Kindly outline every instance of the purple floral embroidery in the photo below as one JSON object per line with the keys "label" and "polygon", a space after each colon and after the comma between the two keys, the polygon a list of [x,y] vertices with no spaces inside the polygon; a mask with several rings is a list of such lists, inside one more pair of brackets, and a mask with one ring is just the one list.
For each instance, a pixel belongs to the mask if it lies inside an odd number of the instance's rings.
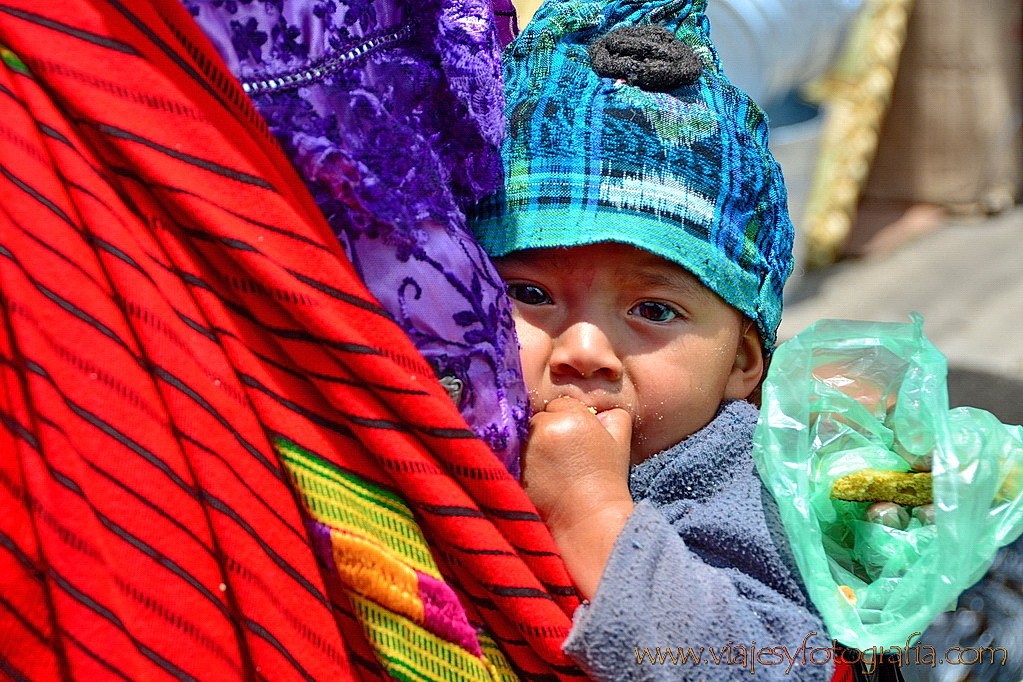
{"label": "purple floral embroidery", "polygon": [[256,19],[250,18],[243,24],[236,21],[231,22],[232,35],[231,40],[237,54],[243,58],[249,58],[258,62],[262,62],[261,49],[266,42],[268,37],[265,32],[258,30],[258,23]]}
{"label": "purple floral embroidery", "polygon": [[273,48],[274,54],[291,55],[305,55],[307,50],[306,46],[300,41],[301,37],[301,32],[297,27],[289,25],[282,16],[272,28],[270,33],[273,43]]}
{"label": "purple floral embroidery", "polygon": [[347,4],[347,10],[344,15],[344,24],[348,26],[358,25],[365,30],[376,25],[376,11],[372,0],[350,0]]}
{"label": "purple floral embroidery", "polygon": [[253,101],[283,145],[364,281],[428,360],[467,421],[515,475],[528,413],[509,304],[497,272],[465,227],[465,212],[478,198],[496,189],[502,178],[498,150],[504,127],[498,39],[490,0],[192,0],[184,0],[242,83],[260,84]]}
{"label": "purple floral embroidery", "polygon": [[313,14],[322,20],[328,15],[332,15],[336,11],[337,7],[336,3],[332,0],[328,0],[327,2],[314,3],[312,9]]}

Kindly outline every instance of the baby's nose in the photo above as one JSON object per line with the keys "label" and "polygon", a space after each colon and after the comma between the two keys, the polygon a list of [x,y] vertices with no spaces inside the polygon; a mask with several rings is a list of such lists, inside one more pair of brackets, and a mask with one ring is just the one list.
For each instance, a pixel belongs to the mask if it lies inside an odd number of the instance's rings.
{"label": "baby's nose", "polygon": [[613,342],[601,327],[590,322],[580,321],[566,328],[556,339],[550,362],[552,374],[563,376],[577,376],[583,378],[600,378],[612,381],[620,379],[622,372],[622,363]]}

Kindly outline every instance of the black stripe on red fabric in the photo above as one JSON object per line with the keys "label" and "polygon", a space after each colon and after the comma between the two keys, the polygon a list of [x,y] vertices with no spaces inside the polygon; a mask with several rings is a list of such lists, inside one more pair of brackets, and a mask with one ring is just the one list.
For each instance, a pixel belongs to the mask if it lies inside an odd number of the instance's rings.
{"label": "black stripe on red fabric", "polygon": [[348,426],[327,418],[308,409],[303,407],[279,394],[271,390],[256,379],[247,374],[239,372],[238,377],[243,384],[259,391],[277,402],[284,407],[304,417],[316,425],[324,427],[349,438],[355,439],[355,435]]}
{"label": "black stripe on red fabric", "polygon": [[47,574],[54,584],[70,597],[106,620],[130,639],[139,652],[171,675],[180,680],[190,682],[198,682],[198,680],[164,657],[140,641],[130,633],[121,620],[111,611],[78,589],[59,574],[52,567],[47,570]]}
{"label": "black stripe on red fabric", "polygon": [[292,532],[296,537],[306,541],[307,537],[303,531],[293,526],[272,506],[256,493],[246,480],[220,453],[201,442],[192,436],[183,432],[178,431],[177,435],[183,440],[190,443],[204,452],[220,461],[224,468],[232,474],[239,485],[245,488],[251,495],[253,500],[259,503],[265,511],[275,517],[282,526]]}
{"label": "black stripe on red fabric", "polygon": [[305,330],[273,327],[264,323],[248,311],[242,312],[240,305],[233,302],[222,299],[225,305],[231,307],[232,311],[244,316],[265,330],[281,338],[311,343],[332,348],[344,352],[360,355],[369,355],[380,356],[384,354],[379,349],[362,344],[342,341],[335,341],[319,337]]}
{"label": "black stripe on red fabric", "polygon": [[[95,364],[89,359],[73,351],[69,347],[58,342],[49,332],[50,328],[40,324],[24,305],[12,301],[9,308],[13,313],[23,318],[32,324],[58,358],[94,379],[101,382],[117,394],[125,401],[157,423],[169,427],[165,422],[166,415],[163,411],[159,411],[116,374]],[[48,373],[38,364],[30,360],[26,360],[26,367],[31,371],[51,381]]]}
{"label": "black stripe on red fabric", "polygon": [[430,395],[429,392],[415,389],[385,385],[367,381],[363,382],[319,373],[312,370],[290,367],[270,357],[249,349],[263,364],[273,367],[294,377],[308,382],[312,387],[313,383],[310,379],[347,386],[371,389],[405,395],[420,396]]}
{"label": "black stripe on red fabric", "polygon": [[255,176],[194,155],[184,153],[153,141],[131,132],[106,123],[98,123],[97,128],[102,132],[113,137],[137,143],[170,157],[229,179],[263,188],[268,190],[275,191],[272,185],[261,177]]}
{"label": "black stripe on red fabric", "polygon": [[173,311],[181,321],[194,331],[204,336],[209,340],[219,344],[219,340],[216,334],[198,322],[176,309],[172,308]]}
{"label": "black stripe on red fabric", "polygon": [[255,227],[271,232],[331,254],[336,253],[326,245],[322,243],[288,229],[259,221],[251,216],[242,214],[228,208],[204,195],[193,192],[181,187],[161,183],[142,178],[137,172],[132,169],[121,166],[111,165],[111,169],[115,174],[146,186],[185,195],[202,202]]}
{"label": "black stripe on red fabric", "polygon": [[245,619],[245,625],[248,629],[268,643],[282,655],[294,668],[300,675],[309,682],[317,682],[300,664],[280,642],[268,631],[259,624],[250,619]]}
{"label": "black stripe on red fabric", "polygon": [[77,152],[78,151],[74,144],[59,131],[47,124],[40,121],[36,121],[36,125],[39,130],[46,135],[64,144]]}
{"label": "black stripe on red fabric", "polygon": [[0,93],[5,95],[12,99],[16,102],[24,109],[24,104],[17,95],[10,90],[4,85],[0,84]]}
{"label": "black stripe on red fabric", "polygon": [[12,173],[4,166],[0,164],[0,173],[21,190],[36,200],[56,215],[64,222],[72,226],[78,228],[68,215],[53,202],[44,196]]}
{"label": "black stripe on red fabric", "polygon": [[120,338],[113,330],[70,301],[64,298],[35,280],[25,271],[25,276],[29,279],[38,291],[68,313],[91,326],[103,335],[108,337],[134,357],[134,353],[125,341]]}
{"label": "black stripe on red fabric", "polygon": [[90,502],[86,500],[98,520],[109,530],[130,545],[187,583],[197,592],[206,598],[223,614],[225,618],[230,619],[231,615],[227,606],[209,589],[196,578],[174,561],[119,525],[96,509]]}
{"label": "black stripe on red fabric", "polygon": [[121,591],[140,605],[183,634],[226,663],[238,673],[240,678],[242,671],[237,660],[233,657],[219,644],[215,638],[202,631],[196,624],[140,589],[134,584],[114,574],[113,579]]}
{"label": "black stripe on red fabric", "polygon": [[211,233],[205,230],[194,227],[184,226],[178,225],[181,232],[192,238],[201,240],[210,243],[222,244],[231,248],[255,253],[266,256],[260,250],[250,244],[239,239],[227,237]]}
{"label": "black stripe on red fabric", "polygon": [[453,440],[462,439],[479,439],[476,433],[468,429],[458,428],[432,427],[425,427],[417,425],[413,425],[416,431],[431,436],[443,439]]}
{"label": "black stripe on red fabric", "polygon": [[448,517],[479,518],[485,518],[485,515],[478,509],[470,507],[447,505],[432,505],[420,503],[416,505],[417,510],[421,510],[437,516]]}
{"label": "black stripe on red fabric", "polygon": [[[72,180],[61,176],[61,180],[69,190],[73,190],[87,197],[101,206],[109,213],[111,218],[115,220],[129,232],[132,230],[132,226],[126,223],[122,215],[123,211],[118,207],[114,207],[90,188]],[[90,165],[90,169],[98,176],[100,175],[99,171],[91,165],[88,159],[81,157],[81,161],[87,165]],[[86,239],[91,238],[91,235],[84,235]],[[121,197],[126,203],[130,200]],[[100,178],[100,182],[108,182]],[[98,178],[89,178],[95,180]]]}
{"label": "black stripe on red fabric", "polygon": [[567,628],[544,626],[535,626],[525,622],[521,627],[523,631],[536,637],[547,638],[556,638],[563,639],[568,635],[569,629]]}
{"label": "black stripe on red fabric", "polygon": [[502,597],[527,598],[531,598],[547,600],[551,600],[552,596],[548,593],[540,589],[531,587],[511,586],[482,583],[483,587],[492,594]]}
{"label": "black stripe on red fabric", "polygon": [[0,670],[8,675],[15,682],[33,682],[16,668],[14,666],[9,660],[0,653]]}
{"label": "black stripe on red fabric", "polygon": [[258,326],[262,329],[280,338],[307,342],[336,349],[340,351],[361,355],[371,355],[382,356],[386,354],[379,349],[361,344],[323,339],[307,331],[299,329],[290,329],[274,327],[264,323],[250,310],[239,302],[228,299],[219,291],[200,277],[154,258],[155,263],[174,275],[189,284],[200,288],[217,297],[220,302],[234,314]]}
{"label": "black stripe on red fabric", "polygon": [[459,478],[464,479],[485,481],[504,480],[508,480],[510,477],[508,470],[503,467],[473,467],[457,464],[448,464],[445,469],[454,474]]}
{"label": "black stripe on red fabric", "polygon": [[353,423],[363,427],[375,429],[402,432],[406,432],[410,431],[410,425],[389,419],[364,417],[345,412],[339,410],[340,414]]}
{"label": "black stripe on red fabric", "polygon": [[314,279],[292,269],[284,268],[288,273],[298,280],[319,291],[331,297],[349,304],[376,314],[390,321],[394,321],[394,318],[384,309],[374,303],[340,290],[336,288]]}
{"label": "black stripe on red fabric", "polygon": [[89,235],[87,239],[89,243],[114,256],[128,265],[143,275],[148,281],[153,282],[151,277],[142,266],[121,249],[108,241],[94,235]]}
{"label": "black stripe on red fabric", "polygon": [[[112,5],[148,39],[151,43],[157,47],[176,64],[193,80],[216,99],[220,105],[226,109],[230,109],[227,102],[222,101],[223,87],[220,92],[211,86],[207,80],[200,74],[175,50],[170,47],[162,40],[142,21],[117,0],[106,0]],[[179,39],[183,38],[172,26],[168,25]]]}
{"label": "black stripe on red fabric", "polygon": [[[9,127],[0,123],[0,136],[42,165],[50,165],[50,160],[41,147],[37,145],[27,137],[19,134]],[[0,93],[9,94],[14,95],[0,84]]]}
{"label": "black stripe on red fabric", "polygon": [[274,286],[269,286],[252,277],[242,277],[220,273],[219,279],[233,288],[240,290],[246,293],[252,293],[268,297],[288,304],[319,305],[312,297],[292,289]]}
{"label": "black stripe on red fabric", "polygon": [[77,415],[85,421],[103,432],[130,450],[144,459],[164,473],[167,477],[190,496],[197,498],[197,494],[193,486],[185,481],[165,462],[149,450],[95,414],[81,407],[62,394],[63,402]]}
{"label": "black stripe on red fabric", "polygon": [[379,662],[374,659],[368,659],[349,649],[348,652],[349,659],[355,663],[366,672],[371,674],[378,678],[381,675]]}
{"label": "black stripe on red fabric", "polygon": [[28,509],[36,515],[39,521],[49,527],[54,534],[58,536],[63,543],[97,561],[101,560],[100,552],[90,543],[63,525],[59,519],[41,504],[27,491],[8,478],[4,473],[0,471],[0,485],[6,488],[13,497],[22,501]]}
{"label": "black stripe on red fabric", "polygon": [[[241,303],[226,298],[214,287],[198,276],[154,258],[153,262],[187,283],[202,289],[213,295],[234,314],[258,326],[262,329],[282,339],[301,341],[332,348],[340,351],[361,355],[392,356],[385,350],[351,342],[337,341],[321,338],[303,329],[289,329],[270,326],[258,318],[254,313]],[[461,430],[455,430],[458,435],[452,437],[474,438],[475,434]],[[421,368],[421,365],[412,364],[413,367]],[[219,332],[227,333],[218,329]]]}
{"label": "black stripe on red fabric", "polygon": [[513,544],[513,547],[516,552],[522,555],[542,557],[555,557],[560,556],[558,553],[550,551],[543,551],[526,548]]}
{"label": "black stripe on red fabric", "polygon": [[233,428],[232,424],[201,395],[167,370],[156,364],[151,364],[150,369],[157,377],[186,395],[210,415],[228,431],[249,455],[258,461],[276,478],[283,481],[287,477],[258,448],[243,437],[237,430]]}
{"label": "black stripe on red fabric", "polygon": [[[117,487],[134,497],[146,506],[187,535],[192,538],[196,545],[206,551],[211,557],[215,556],[213,549],[209,546],[192,531],[163,509],[143,495],[137,490],[127,485],[86,457],[76,451],[80,461],[85,464],[98,475],[104,478]],[[71,479],[55,469],[47,462],[47,470],[60,483],[77,493],[84,499],[85,495],[78,485]],[[60,425],[45,417],[40,416],[40,422],[59,432],[66,437],[66,433]]]}
{"label": "black stripe on red fabric", "polygon": [[232,312],[237,308],[241,308],[241,306],[232,302],[226,301],[215,289],[199,276],[180,269],[172,265],[165,264],[157,259],[153,258],[154,262],[162,266],[171,273],[185,281],[188,284],[202,289],[218,297],[226,304],[231,303]]}
{"label": "black stripe on red fabric", "polygon": [[[548,593],[555,596],[569,597],[578,596],[578,593],[574,586],[553,584],[541,581],[541,583]],[[567,630],[563,633],[567,636]]]}
{"label": "black stripe on red fabric", "polygon": [[202,494],[203,501],[229,518],[249,534],[254,541],[262,548],[269,558],[294,580],[313,596],[322,605],[329,608],[327,599],[323,592],[314,585],[264,541],[257,531],[226,503],[204,490]]}
{"label": "black stripe on red fabric", "polygon": [[[13,417],[0,410],[0,421],[6,428],[10,432],[26,442],[33,450],[40,451],[40,446],[38,439],[24,426]],[[13,367],[13,363],[5,362],[3,363]]]}
{"label": "black stripe on red fabric", "polygon": [[489,516],[506,520],[542,523],[542,520],[538,514],[534,512],[521,510],[508,510],[482,506],[481,509]]}
{"label": "black stripe on red fabric", "polygon": [[65,34],[102,47],[133,56],[140,56],[138,51],[132,46],[107,36],[99,35],[71,26],[43,16],[5,5],[0,5],[1,11],[24,20]]}
{"label": "black stripe on red fabric", "polygon": [[70,632],[66,629],[62,628],[60,632],[62,639],[70,642],[77,648],[90,658],[113,674],[127,682],[138,682],[129,676],[87,646]]}
{"label": "black stripe on red fabric", "polygon": [[52,477],[61,485],[67,488],[84,499],[86,497],[84,492],[77,483],[77,482],[52,467],[49,462],[44,463]]}
{"label": "black stripe on red fabric", "polygon": [[227,570],[257,589],[268,599],[280,613],[286,622],[307,641],[311,643],[336,663],[342,666],[344,659],[343,654],[325,640],[316,632],[307,626],[304,620],[291,611],[278,595],[279,589],[277,585],[271,586],[263,579],[262,575],[253,571],[230,556],[224,556],[224,564]]}
{"label": "black stripe on red fabric", "polygon": [[[47,60],[36,55],[26,60],[34,74],[41,78],[46,74],[55,74],[81,83],[114,96],[152,109],[158,113],[169,113],[197,121],[207,120],[197,111],[184,105],[178,101],[170,100],[148,91],[142,92],[126,87],[122,83],[118,83],[99,77],[93,72],[83,72],[66,64]],[[82,120],[70,119],[81,124]]]}
{"label": "black stripe on red fabric", "polygon": [[232,109],[223,98],[227,98],[237,112],[242,114],[264,137],[267,144],[276,145],[277,141],[270,133],[264,119],[259,114],[235,78],[214,65],[205,52],[194,45],[178,27],[161,15],[165,25],[204,73],[200,74],[180,56],[179,52],[165,43],[123,5],[115,0],[106,0],[112,4],[159,48],[163,51],[202,87],[213,95],[225,109]]}
{"label": "black stripe on red fabric", "polygon": [[[84,269],[81,265],[60,251],[52,244],[45,241],[16,221],[11,218],[11,223],[22,233],[40,246],[53,254],[66,264],[81,274],[81,276],[93,284],[101,288],[103,287],[95,278],[93,274]],[[0,253],[14,260],[13,253],[4,248]]]}
{"label": "black stripe on red fabric", "polygon": [[[41,582],[44,580],[44,573],[36,564],[32,559],[21,550],[10,536],[0,530],[0,546],[8,551],[25,569],[30,575]],[[15,486],[5,485],[12,493]],[[6,478],[4,480],[6,484]]]}
{"label": "black stripe on red fabric", "polygon": [[217,240],[226,246],[239,250],[252,252],[261,255],[265,255],[253,246],[239,239],[225,237],[221,237]]}
{"label": "black stripe on red fabric", "polygon": [[[23,615],[14,605],[9,602],[0,594],[0,609],[4,610],[10,614],[20,624],[24,630],[28,632],[40,642],[48,646],[52,646],[52,642],[51,638],[41,631]],[[11,632],[5,624],[5,632]]]}
{"label": "black stripe on red fabric", "polygon": [[144,505],[148,507],[165,520],[176,527],[183,533],[190,537],[195,544],[211,557],[216,557],[214,550],[209,546],[191,530],[169,513],[134,489],[128,486],[118,479],[100,468],[97,464],[83,458],[86,464],[97,473],[125,492],[131,495]]}

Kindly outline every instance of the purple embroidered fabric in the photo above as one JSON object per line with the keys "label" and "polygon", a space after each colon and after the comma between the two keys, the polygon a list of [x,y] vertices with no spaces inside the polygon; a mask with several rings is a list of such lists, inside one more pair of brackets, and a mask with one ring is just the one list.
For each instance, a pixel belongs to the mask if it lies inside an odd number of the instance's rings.
{"label": "purple embroidered fabric", "polygon": [[[514,29],[514,10],[505,0],[431,0],[182,0],[245,88],[296,166],[363,280],[423,353],[469,424],[517,477],[518,455],[528,416],[509,303],[499,276],[466,227],[465,209],[501,182],[499,143],[504,130],[500,51]],[[498,37],[495,8],[503,30]]]}

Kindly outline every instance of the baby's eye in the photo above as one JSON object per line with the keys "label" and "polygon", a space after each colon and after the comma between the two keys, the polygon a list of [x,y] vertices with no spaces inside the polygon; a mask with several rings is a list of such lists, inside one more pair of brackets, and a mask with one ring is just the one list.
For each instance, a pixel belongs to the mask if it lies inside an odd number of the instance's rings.
{"label": "baby's eye", "polygon": [[680,316],[680,313],[672,307],[666,304],[652,301],[645,301],[633,307],[629,312],[629,314],[637,315],[647,320],[655,322],[669,322]]}
{"label": "baby's eye", "polygon": [[527,305],[544,305],[552,303],[550,296],[541,288],[535,285],[522,283],[511,283],[507,285],[508,295],[514,300]]}

